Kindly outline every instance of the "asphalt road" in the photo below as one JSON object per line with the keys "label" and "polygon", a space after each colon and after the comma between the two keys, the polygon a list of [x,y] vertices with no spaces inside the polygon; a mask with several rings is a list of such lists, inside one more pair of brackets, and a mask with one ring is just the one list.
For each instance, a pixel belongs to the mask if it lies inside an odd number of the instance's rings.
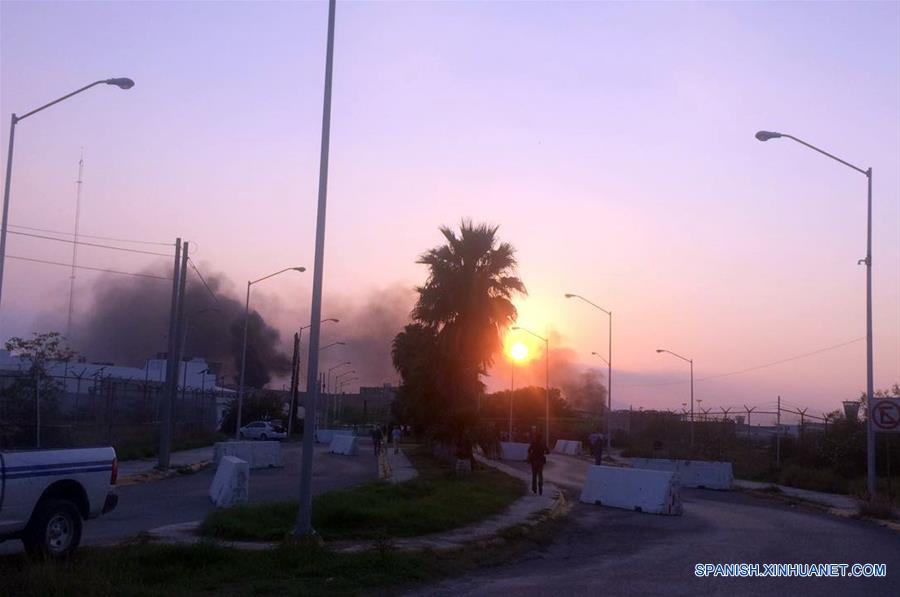
{"label": "asphalt road", "polygon": [[[118,543],[144,531],[171,524],[201,520],[214,508],[208,497],[208,490],[215,472],[211,467],[197,473],[118,488],[119,500],[117,508],[109,514],[85,522],[82,545],[101,545]],[[351,457],[329,454],[324,446],[317,448],[314,460],[313,477],[313,492],[317,494],[377,479],[377,465],[370,446],[364,442],[358,455]],[[299,473],[301,450],[299,444],[287,444],[283,451],[285,468],[252,470],[250,475],[249,496],[250,502],[265,502],[297,499],[299,488]],[[23,551],[21,541],[7,541],[0,544],[0,555]]]}
{"label": "asphalt road", "polygon": [[[683,490],[684,514],[677,518],[581,504],[577,504],[550,545],[489,569],[417,591],[422,595],[516,595],[699,595],[789,594],[794,595],[900,595],[900,534],[865,522],[835,517],[812,509],[789,506],[780,501],[734,492]],[[698,578],[693,575],[696,563],[742,563],[886,563],[887,578]],[[577,500],[588,462],[553,455],[544,477],[565,488],[570,501]]]}

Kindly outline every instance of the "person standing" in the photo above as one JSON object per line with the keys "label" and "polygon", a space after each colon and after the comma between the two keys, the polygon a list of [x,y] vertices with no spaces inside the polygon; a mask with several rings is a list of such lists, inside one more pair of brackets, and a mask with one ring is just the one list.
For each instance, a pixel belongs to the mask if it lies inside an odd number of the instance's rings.
{"label": "person standing", "polygon": [[602,465],[602,458],[603,444],[605,440],[604,436],[599,433],[595,433],[590,436],[589,440],[591,445],[592,451],[594,455],[595,465]]}
{"label": "person standing", "polygon": [[542,495],[543,483],[543,468],[547,461],[546,456],[549,452],[541,434],[538,432],[533,437],[528,449],[528,462],[530,463],[532,471],[532,493]]}
{"label": "person standing", "polygon": [[371,434],[373,440],[375,457],[376,456],[380,455],[382,440],[384,436],[380,426],[376,426],[373,430]]}
{"label": "person standing", "polygon": [[393,428],[392,435],[392,439],[394,450],[394,454],[399,454],[399,445],[401,437],[401,429],[399,425]]}

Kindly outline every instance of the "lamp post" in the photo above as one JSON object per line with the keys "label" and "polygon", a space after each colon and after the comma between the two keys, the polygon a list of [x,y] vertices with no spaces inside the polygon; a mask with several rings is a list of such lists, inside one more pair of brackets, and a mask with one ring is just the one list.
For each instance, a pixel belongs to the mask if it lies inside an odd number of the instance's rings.
{"label": "lamp post", "polygon": [[[304,326],[298,329],[298,346],[302,338],[302,334],[303,330],[310,328],[312,324]],[[320,323],[330,322],[339,323],[340,320],[337,318],[328,318],[320,320]],[[301,368],[300,363],[299,354],[298,359],[297,384],[299,388],[299,373]]]}
{"label": "lamp post", "polygon": [[332,414],[329,424],[333,423],[335,399],[333,392],[334,388],[331,379],[331,374],[333,370],[350,365],[351,361],[345,361],[334,366],[328,369],[327,370],[324,381],[324,386],[326,394],[326,406],[329,410],[327,411]]}
{"label": "lamp post", "polygon": [[239,380],[238,397],[238,405],[235,434],[235,440],[238,440],[241,426],[242,406],[244,389],[246,358],[248,328],[249,314],[250,292],[252,285],[286,272],[291,271],[304,272],[306,267],[289,267],[255,280],[247,282],[242,344],[241,365]]}
{"label": "lamp post", "polygon": [[511,348],[509,353],[511,369],[511,381],[509,401],[508,436],[508,441],[513,442],[513,410],[515,369],[517,362],[522,362],[528,357],[528,347],[521,343],[516,343]]}
{"label": "lamp post", "polygon": [[[300,327],[297,333],[297,353],[296,370],[292,372],[295,377],[294,391],[291,396],[290,403],[290,415],[288,419],[288,437],[292,436],[293,422],[297,407],[296,402],[299,392],[301,367],[300,350],[303,330],[310,328],[312,324]],[[330,322],[339,323],[339,319],[335,318],[322,319],[320,323]]]}
{"label": "lamp post", "polygon": [[682,356],[665,349],[657,349],[656,353],[667,353],[689,363],[690,365],[690,444],[692,448],[694,444],[694,402],[693,379],[693,360]]}
{"label": "lamp post", "polygon": [[[766,141],[779,138],[787,138],[830,158],[866,176],[867,180],[867,244],[866,257],[858,262],[866,264],[866,330],[867,360],[866,367],[867,379],[866,383],[867,409],[871,407],[874,394],[873,349],[872,279],[872,168],[862,169],[852,164],[798,138],[788,134],[769,131],[758,131],[754,136],[760,141]],[[876,488],[875,453],[875,435],[870,415],[867,419],[867,487],[870,499],[875,496]]]}
{"label": "lamp post", "polygon": [[353,377],[341,381],[339,385],[339,392],[343,392],[343,387],[346,385],[359,380],[359,378],[357,377]]}
{"label": "lamp post", "polygon": [[334,381],[334,385],[335,387],[339,385],[341,381],[341,378],[346,377],[344,376],[355,374],[357,370],[351,370],[335,375]]}
{"label": "lamp post", "polygon": [[345,361],[327,369],[326,380],[325,379],[326,387],[326,392],[334,389],[331,378],[331,372],[342,367],[347,366],[353,364],[349,361]]}
{"label": "lamp post", "polygon": [[[607,396],[607,415],[606,436],[607,450],[611,450],[611,423],[612,411],[611,400],[612,390],[611,371],[612,349],[612,312],[601,307],[580,295],[567,293],[565,298],[577,298],[599,310],[607,315],[609,319],[608,338],[608,354],[607,358],[601,357],[607,365],[608,369],[607,382],[608,387]],[[594,352],[593,355],[600,356],[598,353]]]}
{"label": "lamp post", "polygon": [[546,415],[545,428],[545,443],[549,448],[550,438],[550,399],[549,376],[549,341],[548,339],[520,326],[513,326],[511,330],[521,330],[541,340],[545,343],[545,411]]}
{"label": "lamp post", "polygon": [[12,167],[16,125],[22,120],[97,85],[104,84],[113,85],[125,90],[129,89],[134,86],[134,81],[128,78],[113,78],[94,82],[31,111],[21,116],[11,113],[8,150],[2,213],[2,227],[0,227],[0,300],[2,300],[2,289],[6,249],[6,243]]}
{"label": "lamp post", "polygon": [[311,322],[307,377],[307,405],[304,423],[304,440],[301,460],[298,510],[293,532],[294,537],[300,539],[314,536],[311,519],[312,509],[312,477],[316,405],[319,389],[315,387],[319,369],[320,320],[321,316],[326,222],[328,166],[330,139],[331,104],[336,0],[329,0],[327,32],[321,142],[313,282],[311,306]]}

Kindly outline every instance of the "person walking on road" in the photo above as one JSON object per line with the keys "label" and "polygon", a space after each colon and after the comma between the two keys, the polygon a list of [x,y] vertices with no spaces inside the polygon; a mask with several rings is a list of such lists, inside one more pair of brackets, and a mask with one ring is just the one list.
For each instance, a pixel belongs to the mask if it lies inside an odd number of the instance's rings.
{"label": "person walking on road", "polygon": [[380,454],[382,442],[384,435],[382,431],[380,426],[376,426],[371,433],[373,441],[374,447],[374,453],[376,457]]}
{"label": "person walking on road", "polygon": [[594,457],[595,465],[602,465],[602,460],[603,444],[605,440],[604,436],[599,433],[590,434],[589,441]]}
{"label": "person walking on road", "polygon": [[543,469],[547,460],[546,455],[550,453],[546,445],[541,434],[538,432],[533,437],[528,449],[528,462],[530,463],[532,471],[532,493],[542,495],[543,485]]}
{"label": "person walking on road", "polygon": [[399,454],[399,447],[401,436],[401,429],[399,425],[395,426],[392,432],[392,441],[394,449],[394,454]]}

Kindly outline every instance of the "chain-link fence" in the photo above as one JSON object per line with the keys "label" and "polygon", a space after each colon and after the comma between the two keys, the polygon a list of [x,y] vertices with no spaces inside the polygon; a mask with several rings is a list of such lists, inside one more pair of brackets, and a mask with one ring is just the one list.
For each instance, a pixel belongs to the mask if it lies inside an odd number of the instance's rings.
{"label": "chain-link fence", "polygon": [[[121,458],[153,455],[158,446],[160,419],[160,405],[163,395],[163,382],[96,376],[36,376],[25,373],[0,374],[0,448],[8,449],[51,448],[111,445],[116,447]],[[175,401],[173,421],[173,442],[189,443],[212,437],[216,432],[219,416],[217,404],[224,402],[225,395],[209,389],[179,387]]]}

